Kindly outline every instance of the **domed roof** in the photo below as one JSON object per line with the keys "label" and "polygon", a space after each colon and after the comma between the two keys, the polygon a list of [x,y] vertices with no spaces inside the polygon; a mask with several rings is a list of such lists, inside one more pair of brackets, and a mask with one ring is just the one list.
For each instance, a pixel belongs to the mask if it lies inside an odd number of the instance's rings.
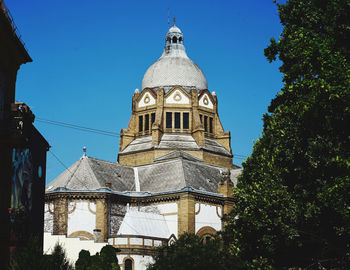
{"label": "domed roof", "polygon": [[168,31],[166,38],[166,42],[163,54],[155,63],[150,66],[143,77],[141,89],[180,85],[184,87],[194,87],[198,89],[207,89],[207,81],[201,69],[191,60],[187,56],[183,42],[183,35],[180,29],[174,25]]}
{"label": "domed roof", "polygon": [[182,34],[181,30],[175,25],[173,25],[168,31],[168,33],[173,32],[179,33]]}

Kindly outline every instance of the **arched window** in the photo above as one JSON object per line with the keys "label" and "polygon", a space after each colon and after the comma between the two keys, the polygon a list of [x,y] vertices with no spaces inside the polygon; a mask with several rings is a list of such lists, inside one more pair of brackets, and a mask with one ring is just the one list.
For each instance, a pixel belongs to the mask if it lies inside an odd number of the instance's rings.
{"label": "arched window", "polygon": [[172,40],[174,42],[172,43],[177,43],[177,37],[175,35]]}
{"label": "arched window", "polygon": [[125,265],[124,269],[127,270],[133,270],[133,263],[131,259],[126,259],[124,263]]}
{"label": "arched window", "polygon": [[181,36],[179,39],[179,43],[182,43],[183,40]]}
{"label": "arched window", "polygon": [[171,38],[169,37],[167,37],[166,41],[170,43],[171,42]]}

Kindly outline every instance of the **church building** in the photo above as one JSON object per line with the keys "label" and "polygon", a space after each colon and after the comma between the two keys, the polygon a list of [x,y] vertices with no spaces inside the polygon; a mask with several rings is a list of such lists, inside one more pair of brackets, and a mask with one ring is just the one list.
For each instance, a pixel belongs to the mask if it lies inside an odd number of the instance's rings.
{"label": "church building", "polygon": [[132,96],[132,111],[128,126],[120,132],[118,162],[111,162],[87,156],[85,147],[83,156],[54,180],[46,186],[44,251],[50,252],[57,241],[63,245],[72,261],[77,260],[80,249],[87,249],[93,255],[108,243],[119,249],[117,256],[121,269],[144,270],[152,260],[152,256],[160,245],[169,245],[185,232],[193,233],[204,238],[209,237],[223,228],[221,217],[230,211],[233,203],[232,188],[241,169],[232,163],[233,156],[230,145],[230,132],[224,130],[218,114],[218,101],[216,93],[208,90],[206,77],[198,66],[187,56],[184,45],[184,37],[180,29],[174,24],[166,34],[164,50],[160,58],[148,68],[143,78],[141,89],[136,89]]}

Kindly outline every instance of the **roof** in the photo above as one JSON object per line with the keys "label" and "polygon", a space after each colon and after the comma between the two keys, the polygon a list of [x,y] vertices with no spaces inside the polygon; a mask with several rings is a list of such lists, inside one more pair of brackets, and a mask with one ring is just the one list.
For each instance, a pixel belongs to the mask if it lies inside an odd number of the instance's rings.
{"label": "roof", "polygon": [[207,89],[207,81],[205,76],[199,67],[190,59],[188,57],[185,51],[179,51],[175,50],[168,53],[164,52],[162,56],[153,64],[150,66],[143,77],[141,89],[175,85],[179,85],[187,87],[195,87],[198,89]]}
{"label": "roof", "polygon": [[[168,191],[181,189],[185,187],[191,187],[197,190],[212,192],[216,193],[218,184],[221,178],[221,171],[225,168],[205,164],[204,162],[198,161],[181,156],[164,162],[155,163],[136,167],[139,179],[140,191],[145,191],[153,193],[156,192]],[[242,169],[231,169],[231,179],[234,183],[238,182],[236,176]]]}
{"label": "roof", "polygon": [[[53,181],[47,185],[46,191],[50,192],[57,188],[65,188],[78,191],[95,190],[105,187],[107,183],[111,183],[111,189],[115,191],[148,192],[152,193],[165,192],[180,190],[186,187],[191,187],[196,190],[217,193],[217,185],[221,178],[221,172],[224,168],[206,164],[199,159],[187,153],[180,151],[175,151],[158,158],[155,163],[133,167],[125,166],[115,163],[84,156],[77,161]],[[241,169],[231,169],[231,179],[234,183],[238,182],[236,176],[240,173]]]}
{"label": "roof", "polygon": [[[178,85],[186,87],[194,87],[198,89],[207,89],[207,81],[205,76],[200,68],[187,56],[184,45],[182,44],[183,38],[181,30],[174,25],[174,26],[170,28],[166,36],[166,42],[164,51],[160,58],[148,68],[143,78],[142,83],[141,90],[148,88],[152,88]],[[172,38],[176,39],[175,44],[172,40]]]}
{"label": "roof", "polygon": [[8,42],[12,41],[14,45],[12,46],[11,44],[11,48],[13,48],[17,47],[18,51],[20,52],[22,57],[21,61],[21,65],[22,64],[29,62],[33,62],[27,51],[23,42],[20,37],[19,31],[15,24],[10,12],[7,8],[3,0],[0,0],[0,23],[6,32],[8,33],[8,37],[2,37],[2,42]]}
{"label": "roof", "polygon": [[[198,145],[194,139],[191,134],[164,133],[158,145],[153,147],[156,149],[161,149],[184,150],[198,150],[202,149],[221,155],[225,155],[231,157],[231,153],[222,145],[213,138],[205,138],[205,146],[202,148]],[[128,154],[136,152],[149,150],[152,149],[152,135],[138,137],[133,141],[122,151],[118,154]]]}
{"label": "roof", "polygon": [[127,211],[120,227],[117,234],[120,235],[140,235],[152,237],[163,238],[170,238],[170,233],[166,221],[163,215],[158,214],[154,213],[142,212],[132,208]]}
{"label": "roof", "polygon": [[134,173],[133,168],[123,166],[117,163],[106,161],[85,156],[83,156],[60,175],[57,178],[47,185],[46,190],[47,191],[53,190],[60,187],[76,190],[94,190],[99,188],[106,187],[106,183],[110,183],[113,190],[124,191],[135,190]]}

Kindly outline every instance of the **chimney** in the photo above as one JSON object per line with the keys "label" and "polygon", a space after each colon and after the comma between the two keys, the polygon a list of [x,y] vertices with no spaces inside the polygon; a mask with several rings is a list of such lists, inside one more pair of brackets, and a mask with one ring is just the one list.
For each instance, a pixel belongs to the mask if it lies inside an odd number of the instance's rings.
{"label": "chimney", "polygon": [[112,184],[110,182],[106,182],[105,185],[106,187],[111,189],[112,188]]}
{"label": "chimney", "polygon": [[94,238],[94,242],[102,242],[101,239],[101,230],[99,229],[95,229],[93,230]]}

